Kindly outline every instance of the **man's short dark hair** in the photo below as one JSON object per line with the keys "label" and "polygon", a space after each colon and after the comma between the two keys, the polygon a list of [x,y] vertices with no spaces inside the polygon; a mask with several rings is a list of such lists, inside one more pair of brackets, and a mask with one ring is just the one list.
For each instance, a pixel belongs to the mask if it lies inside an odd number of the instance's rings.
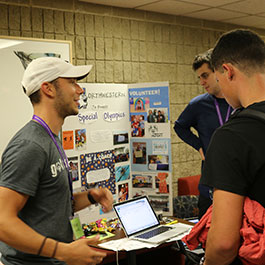
{"label": "man's short dark hair", "polygon": [[[35,105],[33,104],[37,104],[39,103],[41,98],[40,89],[39,89],[29,96],[29,98],[32,104]],[[58,88],[58,78],[52,81],[49,82],[54,85],[57,90]],[[26,93],[26,89],[22,86],[24,93]]]}
{"label": "man's short dark hair", "polygon": [[238,29],[236,30],[230,31],[222,35],[218,41],[213,51],[212,56],[212,64],[215,69],[221,71],[221,68],[224,63],[230,63],[234,65],[241,71],[248,75],[250,75],[255,72],[265,73],[265,44],[263,40],[254,32],[249,30]]}
{"label": "man's short dark hair", "polygon": [[[29,98],[31,102],[33,105],[39,103],[40,101],[40,90],[35,91],[33,94],[32,93],[29,97]],[[26,93],[26,89],[22,86],[24,93]]]}
{"label": "man's short dark hair", "polygon": [[209,49],[209,50],[203,53],[196,55],[193,62],[192,67],[194,71],[195,71],[201,67],[204,63],[208,64],[209,67],[213,72],[214,70],[212,66],[211,60],[212,50],[214,49]]}
{"label": "man's short dark hair", "polygon": [[41,97],[40,90],[38,90],[29,96],[30,100],[32,103],[33,104],[38,104],[40,101]]}

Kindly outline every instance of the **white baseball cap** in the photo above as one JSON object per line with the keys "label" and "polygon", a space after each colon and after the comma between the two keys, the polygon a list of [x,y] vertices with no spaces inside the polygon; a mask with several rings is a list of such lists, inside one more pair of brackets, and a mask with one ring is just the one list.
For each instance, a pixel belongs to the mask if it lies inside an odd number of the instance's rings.
{"label": "white baseball cap", "polygon": [[35,59],[31,62],[30,62],[25,71],[22,80],[22,85],[25,89],[26,96],[29,96],[40,89],[42,82],[50,82],[60,77],[65,78],[74,78],[78,80],[85,78],[89,73],[92,68],[92,65],[85,65],[75,66],[59,58],[55,57],[42,57]]}

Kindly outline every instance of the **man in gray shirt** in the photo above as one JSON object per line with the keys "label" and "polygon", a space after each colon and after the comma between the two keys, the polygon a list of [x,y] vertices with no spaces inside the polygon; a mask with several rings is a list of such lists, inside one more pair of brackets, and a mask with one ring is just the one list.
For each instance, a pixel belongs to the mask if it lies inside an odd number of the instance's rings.
{"label": "man in gray shirt", "polygon": [[[92,66],[74,66],[58,58],[50,57],[43,57],[32,61],[25,71],[22,82],[25,93],[30,99],[33,105],[34,113],[33,117],[11,140],[3,154],[0,170],[0,251],[2,255],[1,261],[6,265],[17,264],[66,264],[70,265],[87,264],[96,264],[101,262],[106,254],[96,251],[88,246],[92,239],[83,239],[72,242],[73,234],[70,223],[73,213],[97,202],[101,204],[104,212],[111,210],[113,200],[111,192],[107,189],[92,189],[88,191],[73,194],[71,178],[67,158],[61,145],[58,136],[65,118],[78,113],[78,109],[80,96],[83,92],[77,81],[87,76]],[[99,239],[95,238],[93,242]]]}

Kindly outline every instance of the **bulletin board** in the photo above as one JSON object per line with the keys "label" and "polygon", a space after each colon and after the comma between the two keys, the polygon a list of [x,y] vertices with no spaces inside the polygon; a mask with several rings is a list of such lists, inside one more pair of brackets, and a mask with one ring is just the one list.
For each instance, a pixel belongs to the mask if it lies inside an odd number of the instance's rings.
{"label": "bulletin board", "polygon": [[71,52],[71,41],[65,41],[37,39],[0,36],[0,81],[0,104],[1,108],[0,117],[1,122],[0,143],[0,158],[4,150],[9,141],[17,131],[27,123],[31,118],[33,113],[33,109],[28,97],[24,94],[22,87],[21,82],[24,71],[30,61],[36,58],[46,56],[54,56],[62,58],[70,62],[72,57]]}

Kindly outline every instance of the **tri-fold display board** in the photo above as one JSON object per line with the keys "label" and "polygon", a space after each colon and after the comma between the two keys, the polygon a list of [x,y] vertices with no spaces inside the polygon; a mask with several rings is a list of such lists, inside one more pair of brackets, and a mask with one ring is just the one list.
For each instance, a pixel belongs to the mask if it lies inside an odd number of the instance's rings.
{"label": "tri-fold display board", "polygon": [[[116,202],[142,195],[148,195],[151,203],[155,210],[166,215],[172,215],[172,193],[170,125],[169,100],[169,87],[168,82],[156,83],[132,84],[97,84],[79,83],[84,91],[80,100],[80,110],[78,115],[66,118],[62,132],[62,143],[68,157],[74,187],[76,191],[94,187],[103,188],[108,188],[112,193]],[[79,213],[81,220],[88,222],[97,219],[114,217],[114,211],[104,215],[99,205],[95,205]]]}

